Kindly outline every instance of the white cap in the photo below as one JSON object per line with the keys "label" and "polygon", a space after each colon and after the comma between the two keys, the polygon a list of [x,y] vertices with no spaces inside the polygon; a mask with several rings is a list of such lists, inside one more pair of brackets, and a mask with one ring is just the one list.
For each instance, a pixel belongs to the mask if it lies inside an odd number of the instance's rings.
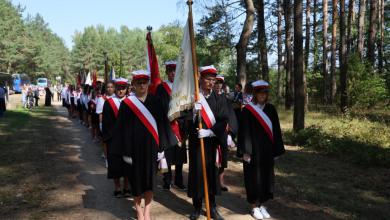
{"label": "white cap", "polygon": [[135,70],[137,71],[133,71],[132,74],[133,77],[132,80],[141,79],[141,78],[146,79],[150,79],[150,75],[151,75],[149,71],[145,70]]}
{"label": "white cap", "polygon": [[116,85],[128,85],[128,80],[124,78],[116,78],[114,81]]}
{"label": "white cap", "polygon": [[168,66],[166,67],[171,66],[176,66],[177,64],[177,62],[175,61],[166,61],[165,64],[165,66]]}
{"label": "white cap", "polygon": [[217,69],[212,65],[208,66],[204,66],[202,68],[201,66],[199,70],[201,75],[212,74],[216,76],[217,74]]}
{"label": "white cap", "polygon": [[217,75],[216,78],[216,80],[224,82],[224,76],[220,75]]}
{"label": "white cap", "polygon": [[269,83],[263,80],[258,80],[254,82],[252,82],[251,86],[252,84],[253,89],[263,89],[268,90],[270,87]]}

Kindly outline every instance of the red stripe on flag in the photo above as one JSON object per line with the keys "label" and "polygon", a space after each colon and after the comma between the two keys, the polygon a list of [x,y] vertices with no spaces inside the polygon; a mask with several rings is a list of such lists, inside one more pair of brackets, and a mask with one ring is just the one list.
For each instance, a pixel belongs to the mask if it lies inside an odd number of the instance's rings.
{"label": "red stripe on flag", "polygon": [[149,64],[150,65],[149,68],[151,75],[151,79],[149,87],[149,91],[151,94],[155,94],[157,87],[161,82],[159,71],[158,61],[157,58],[154,46],[152,40],[151,36],[151,32],[148,32],[146,37],[147,43],[147,49]]}

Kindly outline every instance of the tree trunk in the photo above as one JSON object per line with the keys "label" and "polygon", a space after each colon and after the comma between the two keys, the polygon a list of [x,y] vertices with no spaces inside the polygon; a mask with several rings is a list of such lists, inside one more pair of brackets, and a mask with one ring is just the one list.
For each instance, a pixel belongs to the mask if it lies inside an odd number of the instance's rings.
{"label": "tree trunk", "polygon": [[364,28],[366,9],[366,0],[360,0],[359,6],[358,25],[358,31],[357,48],[357,52],[361,60],[363,60],[363,55],[364,39],[365,35]]}
{"label": "tree trunk", "polygon": [[328,103],[328,96],[327,91],[328,91],[327,87],[328,75],[328,58],[327,39],[328,19],[328,0],[324,0],[323,3],[323,66],[322,70],[323,74],[323,98],[325,103]]}
{"label": "tree trunk", "polygon": [[377,5],[377,0],[370,0],[370,14],[369,33],[369,37],[367,47],[368,51],[367,52],[368,59],[373,67],[374,65],[375,67],[375,46],[377,30],[377,12],[378,14]]}
{"label": "tree trunk", "polygon": [[291,85],[292,79],[292,61],[291,40],[291,1],[289,0],[284,0],[284,4],[285,26],[285,34],[286,40],[285,40],[286,62],[285,68],[286,72],[286,77],[285,104],[285,108],[289,110],[292,107],[293,103],[293,93]]}
{"label": "tree trunk", "polygon": [[258,36],[259,50],[259,62],[261,65],[262,75],[262,79],[266,81],[269,81],[269,72],[267,55],[266,34],[265,29],[264,8],[264,0],[258,0],[257,9],[258,14],[257,19]]}
{"label": "tree trunk", "polygon": [[378,65],[379,73],[383,73],[383,52],[384,34],[384,27],[385,29],[384,22],[384,0],[379,0],[380,4],[379,9],[379,29],[380,37],[378,40]]}
{"label": "tree trunk", "polygon": [[236,46],[237,54],[237,76],[236,81],[237,83],[241,83],[241,85],[245,85],[246,83],[246,54],[248,42],[253,29],[254,18],[255,10],[254,5],[252,0],[245,0],[246,16],[243,27],[240,37],[239,41]]}
{"label": "tree trunk", "polygon": [[331,53],[331,77],[330,96],[329,104],[333,104],[335,98],[336,92],[336,52],[337,48],[336,44],[337,40],[337,10],[338,12],[337,5],[337,0],[332,0],[332,34]]}
{"label": "tree trunk", "polygon": [[306,73],[309,68],[309,63],[310,45],[310,22],[311,4],[311,0],[307,0],[306,3],[306,28],[305,45],[305,65]]}
{"label": "tree trunk", "polygon": [[280,102],[282,92],[281,79],[282,64],[283,60],[282,37],[282,5],[281,0],[277,0],[278,13],[277,30],[277,43],[278,63],[277,82],[277,99],[279,104],[279,100]]}
{"label": "tree trunk", "polygon": [[313,70],[316,71],[319,69],[317,67],[318,63],[318,49],[317,32],[317,10],[318,6],[317,4],[318,0],[314,0],[313,13]]}
{"label": "tree trunk", "polygon": [[347,66],[346,51],[346,47],[345,26],[345,0],[340,0],[340,13],[339,17],[340,25],[340,40],[339,53],[340,75],[340,91],[341,95],[340,100],[340,106],[341,110],[344,114],[348,112],[348,103],[347,82]]}
{"label": "tree trunk", "polygon": [[305,117],[304,104],[305,101],[304,78],[303,41],[303,31],[302,27],[303,19],[303,5],[302,0],[294,0],[294,88],[295,86],[294,92],[295,96],[294,101],[294,107],[293,128],[296,133],[304,128],[304,121]]}
{"label": "tree trunk", "polygon": [[354,0],[350,0],[349,2],[348,11],[347,32],[347,55],[350,55],[352,42],[351,32],[352,26],[352,22],[354,10]]}

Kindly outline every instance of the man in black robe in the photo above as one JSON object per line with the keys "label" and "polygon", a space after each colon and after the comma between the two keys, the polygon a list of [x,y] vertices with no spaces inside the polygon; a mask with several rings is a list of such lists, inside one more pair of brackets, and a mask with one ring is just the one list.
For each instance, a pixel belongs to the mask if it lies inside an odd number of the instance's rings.
{"label": "man in black robe", "polygon": [[[190,219],[198,219],[200,215],[202,206],[202,201],[204,197],[204,185],[203,178],[201,157],[200,138],[203,138],[204,142],[205,157],[207,174],[208,190],[211,209],[211,217],[215,219],[223,219],[221,215],[217,211],[215,199],[215,195],[220,195],[221,191],[218,175],[217,154],[218,145],[226,145],[227,138],[226,134],[226,130],[228,118],[228,113],[226,110],[224,100],[212,90],[214,84],[217,71],[213,66],[208,66],[200,68],[200,102],[196,103],[193,115],[194,121],[190,125],[189,132],[189,165],[188,188],[188,196],[192,198],[195,211],[191,214]],[[198,110],[201,115],[207,115],[202,120],[203,129],[198,130],[199,118],[196,116]],[[204,104],[200,104],[202,99],[208,103]]]}
{"label": "man in black robe", "polygon": [[[148,88],[150,77],[150,73],[142,70],[133,72],[133,78],[132,83],[134,87],[135,94],[126,98],[121,104],[118,115],[118,122],[115,130],[120,134],[114,140],[115,145],[112,150],[114,154],[123,156],[124,161],[130,165],[124,169],[129,178],[130,182],[138,219],[151,219],[150,214],[151,203],[153,199],[153,192],[156,186],[156,177],[158,153],[163,151],[165,147],[175,145],[176,141],[175,137],[171,135],[168,118],[161,110],[161,102],[154,96],[148,93]],[[143,210],[141,204],[142,195],[146,201]]]}
{"label": "man in black robe", "polygon": [[252,216],[257,219],[270,218],[269,214],[263,205],[267,201],[273,198],[274,174],[274,159],[285,152],[278,116],[275,108],[272,104],[267,103],[269,86],[267,82],[260,80],[252,83],[253,91],[253,100],[244,107],[241,114],[241,119],[239,124],[238,141],[238,154],[243,155],[244,179],[247,197],[247,201],[252,205]]}
{"label": "man in black robe", "polygon": [[[111,96],[104,102],[101,115],[101,119],[102,123],[101,126],[103,143],[106,145],[107,171],[107,179],[114,179],[114,196],[119,197],[120,195],[129,196],[130,194],[129,186],[128,177],[124,175],[124,170],[127,165],[123,160],[121,156],[111,153],[113,148],[119,147],[121,146],[114,146],[112,141],[117,134],[114,130],[117,120],[120,103],[126,98],[125,94],[128,86],[128,83],[126,79],[118,78],[115,82],[115,95]],[[121,189],[120,178],[124,177],[123,190]]]}
{"label": "man in black robe", "polygon": [[[175,164],[175,176],[174,185],[182,190],[186,189],[183,183],[183,177],[182,172],[183,164],[187,162],[187,152],[185,144],[185,134],[184,136],[186,122],[184,114],[182,116],[171,123],[171,127],[179,143],[174,146],[169,146],[164,152],[168,165],[168,171],[163,174],[164,178],[163,179],[164,183],[163,185],[163,189],[170,190],[172,178],[171,166]],[[165,63],[166,69],[166,73],[169,79],[158,85],[156,92],[156,96],[160,99],[162,106],[162,110],[164,115],[168,115],[169,103],[171,99],[171,95],[172,87],[175,75],[176,62],[172,61],[168,61]]]}
{"label": "man in black robe", "polygon": [[223,90],[224,78],[222,75],[218,75],[217,74],[215,83],[213,89],[216,94],[220,95],[221,98],[225,100],[226,101],[224,101],[226,105],[225,107],[227,110],[229,118],[228,119],[228,125],[226,131],[226,135],[227,141],[226,145],[220,145],[221,153],[221,157],[219,171],[219,177],[222,191],[228,191],[228,187],[224,184],[224,171],[226,167],[227,169],[228,163],[228,147],[233,147],[234,143],[233,140],[237,133],[238,128],[238,124],[235,112],[234,111],[231,101],[227,99],[226,95]]}

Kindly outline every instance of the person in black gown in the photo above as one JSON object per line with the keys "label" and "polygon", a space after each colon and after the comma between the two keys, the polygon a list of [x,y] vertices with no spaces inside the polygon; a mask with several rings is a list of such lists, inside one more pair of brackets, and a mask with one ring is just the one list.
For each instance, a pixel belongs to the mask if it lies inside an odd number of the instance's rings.
{"label": "person in black gown", "polygon": [[45,106],[51,106],[51,102],[53,94],[52,93],[50,89],[48,88],[50,87],[46,87],[45,90]]}
{"label": "person in black gown", "polygon": [[[182,116],[171,123],[171,127],[175,135],[178,140],[178,144],[174,146],[169,146],[164,152],[164,156],[166,157],[168,165],[168,171],[163,174],[163,189],[170,190],[172,178],[171,166],[175,164],[175,176],[174,185],[181,190],[185,189],[182,172],[183,166],[187,161],[187,152],[185,142],[185,135],[182,135],[185,133],[186,121],[185,115],[182,114]],[[168,61],[165,63],[166,69],[166,73],[169,79],[159,84],[156,91],[156,95],[160,100],[162,104],[162,110],[166,116],[168,115],[169,103],[171,99],[171,95],[172,87],[175,75],[176,62],[172,61]]]}
{"label": "person in black gown", "polygon": [[234,111],[233,106],[230,100],[228,100],[226,95],[223,90],[224,78],[222,75],[217,75],[213,90],[217,94],[223,99],[225,99],[225,104],[226,104],[225,108],[227,109],[229,117],[228,124],[226,131],[227,144],[226,145],[222,145],[220,146],[221,152],[221,161],[219,169],[219,177],[222,191],[228,191],[228,187],[225,185],[224,180],[224,170],[227,168],[228,164],[228,147],[230,147],[234,146],[234,144],[233,140],[237,133],[238,128],[238,124],[236,115]]}
{"label": "person in black gown", "polygon": [[[115,144],[121,144],[119,143],[114,143],[113,140],[118,133],[114,131],[115,126],[117,122],[119,108],[120,104],[126,97],[125,95],[127,90],[128,84],[127,80],[122,78],[118,78],[115,82],[115,90],[112,87],[111,91],[115,91],[115,93],[104,102],[103,106],[101,120],[102,118],[102,138],[103,142],[106,146],[107,154],[106,152],[107,164],[107,179],[113,179],[115,188],[113,193],[115,197],[124,196],[130,196],[128,177],[124,175],[124,170],[127,165],[123,160],[122,156],[112,153],[113,149],[121,146],[115,146]],[[124,177],[123,190],[121,189],[120,178]]]}
{"label": "person in black gown", "polygon": [[[217,154],[219,154],[218,147],[220,145],[226,145],[227,138],[226,134],[226,130],[228,119],[228,113],[225,107],[224,99],[212,91],[213,88],[217,71],[214,66],[206,66],[200,68],[200,78],[199,82],[200,86],[200,102],[196,103],[195,107],[193,111],[194,119],[190,125],[189,132],[189,165],[188,188],[188,196],[193,199],[194,212],[191,214],[190,219],[198,219],[200,215],[202,207],[202,201],[204,197],[204,188],[201,157],[200,138],[203,138],[204,142],[205,157],[207,174],[207,178],[209,198],[211,209],[211,217],[215,219],[224,219],[218,212],[216,206],[215,196],[221,194],[220,184],[218,176],[218,169]],[[198,112],[202,117],[203,129],[198,130],[199,118],[195,116]]]}
{"label": "person in black gown", "polygon": [[270,87],[268,83],[262,80],[252,82],[253,92],[253,100],[245,106],[242,111],[239,125],[238,138],[238,154],[243,156],[244,180],[248,203],[252,205],[252,216],[256,219],[271,218],[263,204],[268,200],[273,198],[274,178],[274,159],[281,155],[285,152],[278,115],[274,106],[267,102],[269,89]]}
{"label": "person in black gown", "polygon": [[[146,71],[142,70],[133,72],[132,84],[134,87],[135,94],[127,97],[121,104],[118,114],[118,122],[115,129],[118,134],[114,139],[113,153],[122,156],[124,160],[129,166],[125,168],[125,172],[129,179],[136,209],[138,219],[151,220],[150,212],[153,195],[156,185],[156,180],[157,162],[159,152],[163,152],[165,147],[176,145],[176,139],[171,134],[167,115],[163,114],[161,103],[159,99],[148,93],[148,88],[150,77],[150,73]],[[141,206],[141,200],[143,196],[145,200],[144,210]]]}

